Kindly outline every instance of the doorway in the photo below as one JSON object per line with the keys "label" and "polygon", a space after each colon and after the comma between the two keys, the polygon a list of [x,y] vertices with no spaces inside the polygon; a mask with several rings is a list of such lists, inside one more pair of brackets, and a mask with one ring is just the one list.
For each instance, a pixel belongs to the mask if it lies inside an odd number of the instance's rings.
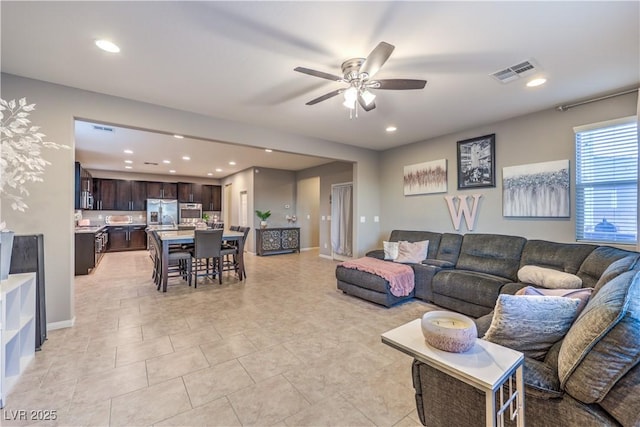
{"label": "doorway", "polygon": [[228,228],[232,223],[232,217],[233,219],[232,210],[232,184],[226,184],[224,187],[224,197],[223,204],[224,216],[223,214],[225,227]]}
{"label": "doorway", "polygon": [[333,184],[331,191],[331,234],[332,256],[334,260],[344,260],[349,259],[353,256],[352,246],[353,224],[353,183],[347,183]]}
{"label": "doorway", "polygon": [[248,196],[247,191],[241,191],[240,194],[240,225],[244,227],[249,226],[248,221]]}

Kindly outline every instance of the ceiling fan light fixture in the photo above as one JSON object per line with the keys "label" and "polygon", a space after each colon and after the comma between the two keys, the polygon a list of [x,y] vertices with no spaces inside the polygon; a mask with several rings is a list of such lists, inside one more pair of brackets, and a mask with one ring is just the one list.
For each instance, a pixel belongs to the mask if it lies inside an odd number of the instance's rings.
{"label": "ceiling fan light fixture", "polygon": [[362,90],[361,95],[363,100],[367,106],[371,105],[376,97],[377,96],[367,89],[363,89],[365,90]]}
{"label": "ceiling fan light fixture", "polygon": [[357,88],[353,86],[351,86],[345,91],[344,92],[344,101],[343,105],[348,108],[353,109],[355,108],[355,104],[357,100],[358,92]]}

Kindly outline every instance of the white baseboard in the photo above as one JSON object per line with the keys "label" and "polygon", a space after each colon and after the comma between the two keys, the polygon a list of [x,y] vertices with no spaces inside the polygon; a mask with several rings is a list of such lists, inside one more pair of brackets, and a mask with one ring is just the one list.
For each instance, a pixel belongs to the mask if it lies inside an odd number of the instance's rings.
{"label": "white baseboard", "polygon": [[319,250],[319,247],[308,247],[304,248],[301,248],[300,251],[303,252],[301,251],[306,251]]}
{"label": "white baseboard", "polygon": [[332,256],[330,255],[323,254],[319,254],[319,257],[331,260],[333,260]]}
{"label": "white baseboard", "polygon": [[72,319],[58,322],[47,323],[47,331],[73,327],[75,323],[75,315]]}

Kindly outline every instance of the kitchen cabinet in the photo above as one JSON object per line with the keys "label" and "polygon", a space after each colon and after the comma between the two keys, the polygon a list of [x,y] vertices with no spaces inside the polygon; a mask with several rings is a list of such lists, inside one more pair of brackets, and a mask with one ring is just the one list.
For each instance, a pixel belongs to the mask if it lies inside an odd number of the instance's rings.
{"label": "kitchen cabinet", "polygon": [[117,189],[116,180],[110,179],[94,178],[93,184],[94,210],[115,210],[116,208]]}
{"label": "kitchen cabinet", "polygon": [[296,252],[300,252],[300,227],[282,227],[280,228],[276,228],[256,229],[257,242],[256,247],[257,256],[286,253]]}
{"label": "kitchen cabinet", "polygon": [[93,189],[92,176],[87,170],[83,168],[79,162],[75,162],[75,188],[74,207],[76,210],[83,209],[93,209],[93,199],[92,195]]}
{"label": "kitchen cabinet", "polygon": [[108,240],[107,233],[102,229],[96,232],[75,232],[75,275],[86,275],[97,266],[105,252]]}
{"label": "kitchen cabinet", "polygon": [[145,210],[145,204],[147,196],[147,183],[143,181],[117,180],[116,183],[116,210],[140,211]]}
{"label": "kitchen cabinet", "polygon": [[177,183],[163,182],[146,182],[146,190],[147,198],[158,199],[177,199],[178,195]]}
{"label": "kitchen cabinet", "polygon": [[222,209],[222,190],[221,186],[217,185],[202,185],[202,201],[203,211],[215,211],[220,212]]}
{"label": "kitchen cabinet", "polygon": [[108,230],[109,252],[133,250],[142,250],[146,249],[147,239],[145,230],[146,226],[142,225],[124,225],[122,226],[109,226]]}
{"label": "kitchen cabinet", "polygon": [[181,182],[177,184],[178,192],[178,198],[179,202],[184,203],[202,203],[202,197],[203,185],[195,183],[183,183]]}

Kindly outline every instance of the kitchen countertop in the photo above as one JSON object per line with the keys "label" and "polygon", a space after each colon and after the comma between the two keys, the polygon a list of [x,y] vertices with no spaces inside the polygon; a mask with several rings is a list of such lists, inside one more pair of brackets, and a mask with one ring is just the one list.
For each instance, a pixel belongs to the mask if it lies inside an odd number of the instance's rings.
{"label": "kitchen countertop", "polygon": [[146,228],[146,223],[132,223],[128,224],[105,224],[101,225],[83,226],[75,226],[75,233],[96,233],[106,229],[111,226],[145,226]]}

